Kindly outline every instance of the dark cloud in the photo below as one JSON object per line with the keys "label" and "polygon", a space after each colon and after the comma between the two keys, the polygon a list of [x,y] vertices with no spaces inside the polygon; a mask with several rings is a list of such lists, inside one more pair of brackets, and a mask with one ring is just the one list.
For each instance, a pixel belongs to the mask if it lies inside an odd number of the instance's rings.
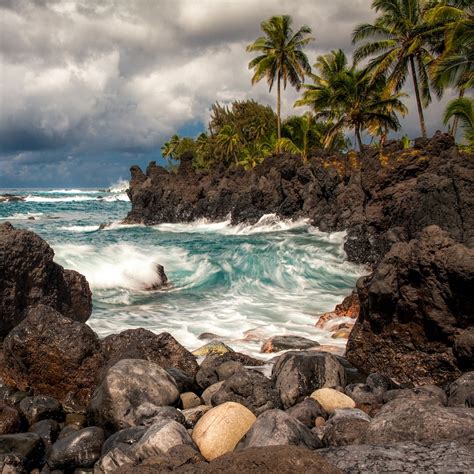
{"label": "dark cloud", "polygon": [[[265,83],[252,87],[247,66],[250,58],[244,47],[260,34],[259,23],[273,14],[292,14],[296,28],[303,24],[312,27],[316,40],[307,50],[312,64],[318,55],[337,48],[352,52],[351,33],[356,24],[373,19],[369,0],[298,0],[130,0],[1,0],[0,6],[0,186],[14,183],[45,184],[62,179],[69,183],[108,183],[108,176],[123,174],[131,163],[154,157],[167,136],[192,124],[194,131],[207,121],[211,104],[217,100],[224,102],[251,97],[274,106],[275,93],[269,94]],[[411,114],[405,122],[408,134],[418,134],[416,111],[411,98],[408,102]],[[439,127],[440,105],[435,103],[426,114],[431,131]],[[292,114],[297,92],[288,88],[283,97],[283,112]]]}

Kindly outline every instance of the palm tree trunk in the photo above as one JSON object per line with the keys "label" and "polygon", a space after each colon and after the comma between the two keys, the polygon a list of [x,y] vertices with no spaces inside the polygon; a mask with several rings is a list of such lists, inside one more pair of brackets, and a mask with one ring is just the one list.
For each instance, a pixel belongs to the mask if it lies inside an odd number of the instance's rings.
{"label": "palm tree trunk", "polygon": [[415,92],[419,117],[422,136],[423,138],[427,138],[427,134],[426,129],[424,117],[420,96],[417,77],[416,75],[415,64],[413,56],[410,56],[410,62],[413,81]]}
{"label": "palm tree trunk", "polygon": [[359,151],[362,151],[362,142],[361,137],[360,130],[359,126],[356,126],[355,129],[355,133],[356,139],[359,149]]}
{"label": "palm tree trunk", "polygon": [[[459,120],[459,117],[456,115],[453,120],[452,131],[451,129],[451,134],[454,138],[455,139],[456,137]],[[459,92],[459,96],[458,96],[460,99],[464,97],[464,88],[460,88]]]}
{"label": "palm tree trunk", "polygon": [[281,137],[281,76],[279,71],[277,81],[277,135],[278,141]]}

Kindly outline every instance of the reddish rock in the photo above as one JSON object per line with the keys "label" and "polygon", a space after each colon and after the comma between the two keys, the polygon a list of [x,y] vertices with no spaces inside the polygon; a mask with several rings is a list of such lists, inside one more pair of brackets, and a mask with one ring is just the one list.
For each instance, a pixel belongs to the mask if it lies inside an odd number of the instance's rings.
{"label": "reddish rock", "polygon": [[42,238],[30,231],[16,229],[8,222],[0,225],[0,339],[4,338],[25,316],[28,307],[43,304],[51,307],[72,320],[84,322],[90,317],[92,309],[91,292],[85,277],[72,270],[65,270],[53,261],[54,251]]}
{"label": "reddish rock", "polygon": [[[330,321],[340,318],[347,317],[352,319],[356,319],[359,315],[360,308],[360,304],[358,296],[356,290],[353,293],[345,298],[342,303],[338,304],[332,312],[323,313],[319,318],[314,327],[321,328],[325,328]],[[341,324],[347,324],[346,322]]]}
{"label": "reddish rock", "polygon": [[71,396],[81,401],[87,401],[92,390],[96,385],[99,371],[104,362],[98,337],[89,326],[65,317],[50,307],[40,305],[29,310],[25,319],[8,334],[4,341],[4,360],[0,367],[0,374],[5,382],[22,390],[30,389],[35,393],[52,396],[61,401]]}

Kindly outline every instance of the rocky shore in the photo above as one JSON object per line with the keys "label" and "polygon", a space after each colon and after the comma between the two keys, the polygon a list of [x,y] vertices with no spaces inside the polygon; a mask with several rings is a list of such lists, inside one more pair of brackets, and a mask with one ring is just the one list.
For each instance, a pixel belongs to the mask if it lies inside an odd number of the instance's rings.
{"label": "rocky shore", "polygon": [[[251,172],[222,170],[212,173],[195,172],[185,158],[176,176],[151,163],[146,175],[134,166],[129,194],[133,204],[127,222],[173,222],[204,217],[220,219],[231,213],[233,222],[253,221],[270,212],[286,217],[307,217],[323,230],[348,230],[346,249],[351,260],[371,264],[373,273],[358,280],[357,291],[319,321],[325,325],[342,318],[351,330],[345,358],[325,351],[307,339],[272,338],[264,343],[261,351],[276,353],[270,363],[251,357],[214,341],[192,354],[168,333],[156,334],[144,329],[129,330],[100,339],[86,323],[91,313],[91,293],[85,277],[53,263],[53,250],[35,233],[16,229],[8,223],[0,225],[0,377],[0,472],[148,473],[167,472],[284,472],[474,472],[474,334],[473,171],[473,158],[458,152],[449,136],[438,134],[430,142],[418,141],[414,149],[405,150],[399,143],[389,143],[383,155],[368,149],[361,155],[344,157],[318,156],[304,163],[293,157],[274,156]],[[166,283],[163,269],[157,267],[157,282]]]}

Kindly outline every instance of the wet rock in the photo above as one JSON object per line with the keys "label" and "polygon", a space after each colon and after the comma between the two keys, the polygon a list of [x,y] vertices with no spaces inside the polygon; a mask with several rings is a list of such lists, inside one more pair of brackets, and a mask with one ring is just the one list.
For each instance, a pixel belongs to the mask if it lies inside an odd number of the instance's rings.
{"label": "wet rock", "polygon": [[447,397],[445,392],[441,388],[434,386],[423,386],[409,389],[397,389],[389,390],[383,394],[383,402],[387,403],[393,400],[397,399],[406,398],[404,399],[423,400],[436,404],[447,405]]}
{"label": "wet rock", "polygon": [[315,390],[322,387],[345,386],[346,382],[346,377],[344,368],[333,354],[310,352],[289,352],[279,357],[272,370],[272,380],[274,381],[275,387],[279,392],[284,408],[286,409],[301,401]]}
{"label": "wet rock", "polygon": [[90,407],[97,424],[114,431],[141,424],[141,419],[139,411],[140,406],[146,403],[159,407],[177,404],[179,393],[174,379],[162,368],[155,363],[139,359],[123,359],[107,370],[102,381],[93,394]]}
{"label": "wet rock", "polygon": [[165,332],[157,335],[152,332],[145,329],[140,328],[127,330],[117,334],[113,334],[103,339],[102,344],[103,351],[110,366],[123,359],[143,359],[157,364],[166,369],[176,369],[181,370],[190,376],[194,377],[199,367],[194,356],[173,338],[170,334]]}
{"label": "wet rock", "polygon": [[348,339],[351,331],[352,325],[351,328],[343,328],[339,329],[330,336],[334,339]]}
{"label": "wet rock", "polygon": [[0,225],[0,340],[4,338],[9,332],[25,318],[27,307],[43,304],[52,307],[67,317],[76,321],[84,322],[90,317],[92,309],[91,292],[85,277],[72,270],[65,270],[59,265],[53,262],[54,253],[50,246],[39,236],[30,231],[16,229],[8,222]]}
{"label": "wet rock", "polygon": [[329,388],[322,388],[315,391],[311,394],[311,398],[315,399],[328,414],[332,414],[338,409],[351,408],[355,408],[355,402],[351,398],[337,390]]}
{"label": "wet rock", "polygon": [[279,352],[285,350],[304,350],[319,346],[320,345],[317,341],[313,341],[303,337],[297,336],[273,336],[265,341],[262,346],[260,351],[263,353],[268,353]]}
{"label": "wet rock", "polygon": [[230,473],[235,474],[239,473],[268,474],[278,473],[279,474],[293,474],[297,472],[303,472],[323,474],[340,474],[340,471],[314,451],[302,447],[292,446],[268,446],[262,447],[249,448],[244,450],[226,454],[206,465],[205,464],[194,466],[195,473]]}
{"label": "wet rock", "polygon": [[[200,367],[196,375],[196,382],[203,390],[220,380],[219,375],[226,378],[232,374],[239,366],[234,364],[229,366],[228,362],[236,362],[245,366],[261,366],[266,364],[262,361],[237,352],[228,352],[221,355],[210,355],[205,358]],[[224,367],[221,368],[222,364],[226,364]]]}
{"label": "wet rock", "polygon": [[20,429],[21,425],[21,420],[18,411],[14,408],[9,406],[2,402],[0,402],[0,435],[17,433]]}
{"label": "wet rock", "polygon": [[343,472],[385,473],[390,472],[405,473],[409,472],[420,473],[437,472],[441,473],[452,472],[469,472],[472,468],[472,448],[457,442],[444,441],[435,443],[425,444],[414,442],[405,442],[388,445],[355,445],[318,450],[318,454],[338,468]]}
{"label": "wet rock", "polygon": [[87,421],[86,416],[80,413],[70,413],[66,415],[65,420],[64,422],[65,426],[72,425],[82,428],[86,425]]}
{"label": "wet rock", "polygon": [[212,341],[197,349],[192,352],[193,356],[199,357],[211,355],[221,355],[228,352],[233,352],[233,349],[232,349],[221,341]]}
{"label": "wet rock", "polygon": [[200,406],[193,408],[183,410],[183,414],[185,418],[185,427],[192,430],[201,417],[211,409],[211,406],[205,405],[200,405]]}
{"label": "wet rock", "polygon": [[237,447],[238,450],[262,446],[277,446],[289,445],[306,447],[310,449],[315,449],[321,446],[319,441],[314,437],[309,428],[288,414],[283,411],[274,409],[275,410],[269,410],[259,416]]}
{"label": "wet rock", "polygon": [[154,291],[159,289],[166,285],[168,283],[168,279],[163,266],[159,264],[157,264],[155,268],[156,274],[158,278],[158,281],[154,284],[150,286],[145,288],[147,290]]}
{"label": "wet rock", "polygon": [[471,326],[474,312],[474,301],[469,290],[474,286],[474,250],[456,242],[437,226],[429,226],[422,231],[418,238],[406,243],[398,243],[393,246],[371,276],[359,279],[357,285],[361,306],[361,313],[348,342],[346,356],[353,365],[367,371],[379,371],[399,383],[408,383],[418,385],[434,384],[439,385],[453,380],[460,375],[464,362],[458,360],[453,348],[453,338]]}
{"label": "wet rock", "polygon": [[58,440],[53,445],[47,461],[48,464],[51,469],[62,469],[84,467],[82,468],[92,467],[100,457],[102,445],[105,439],[104,432],[101,428],[95,427],[90,427],[78,431]]}
{"label": "wet rock", "polygon": [[327,418],[327,414],[319,403],[315,399],[309,398],[301,402],[286,410],[286,413],[293,417],[302,423],[309,428],[315,427],[315,421],[318,417]]}
{"label": "wet rock", "polygon": [[202,402],[199,396],[192,392],[186,392],[180,394],[181,404],[183,410],[193,408],[200,406]]}
{"label": "wet rock", "polygon": [[60,429],[60,426],[57,421],[49,419],[45,420],[42,420],[35,423],[29,428],[29,432],[38,434],[41,438],[46,448],[49,449],[53,443],[57,440]]}
{"label": "wet rock", "polygon": [[235,361],[228,361],[223,363],[216,367],[216,373],[219,381],[225,381],[231,377],[237,372],[243,368],[243,364],[239,362]]}
{"label": "wet rock", "polygon": [[209,340],[220,339],[223,337],[211,332],[203,332],[205,333],[201,333],[198,337],[199,340]]}
{"label": "wet rock", "polygon": [[1,195],[0,196],[0,202],[17,202],[24,201],[25,199],[25,197],[21,196],[17,196],[10,193],[5,193]]}
{"label": "wet rock", "polygon": [[371,418],[365,413],[358,409],[336,409],[333,415],[330,417],[325,426],[322,443],[326,446],[337,446],[363,444],[365,438],[365,434],[369,425]]}
{"label": "wet rock", "polygon": [[44,419],[53,419],[57,421],[62,421],[64,417],[60,403],[55,398],[39,395],[40,396],[26,397],[20,402],[19,407],[20,411],[30,425]]}
{"label": "wet rock", "polygon": [[336,319],[345,318],[357,319],[360,309],[360,304],[358,296],[356,291],[353,291],[353,293],[345,298],[342,303],[337,305],[334,311],[325,313],[321,315],[315,325],[315,327],[320,328],[326,328],[330,322]]}
{"label": "wet rock", "polygon": [[23,433],[19,434],[10,434],[0,436],[0,464],[1,472],[6,474],[15,473],[29,472],[35,467],[39,466],[44,453],[44,445],[40,436],[35,433]]}
{"label": "wet rock", "polygon": [[211,399],[212,405],[219,405],[226,402],[234,402],[239,403],[245,406],[253,412],[257,416],[267,410],[275,408],[281,408],[281,402],[278,393],[273,386],[272,381],[257,371],[241,368],[229,378],[225,380],[221,387],[212,395]]}
{"label": "wet rock", "polygon": [[4,364],[0,370],[3,374],[3,378],[9,383],[23,390],[28,387],[35,392],[62,400],[69,396],[73,396],[79,400],[87,401],[93,388],[96,384],[99,370],[103,362],[103,358],[98,337],[86,324],[74,321],[62,315],[50,307],[40,305],[29,310],[26,318],[8,334],[4,341]]}
{"label": "wet rock", "polygon": [[185,421],[184,416],[180,410],[170,406],[157,406],[152,403],[147,402],[140,405],[135,412],[135,416],[138,424],[146,426],[149,426],[162,420],[175,421],[184,425]]}
{"label": "wet rock", "polygon": [[131,447],[131,451],[137,459],[144,459],[167,452],[173,447],[183,445],[187,445],[194,449],[195,446],[185,427],[175,421],[169,420],[162,420],[150,426],[140,439]]}
{"label": "wet rock", "polygon": [[113,448],[104,455],[98,460],[94,466],[94,474],[115,474],[119,471],[122,466],[127,466],[128,473],[133,471],[134,465],[136,461],[133,455],[127,450],[123,451],[122,449],[118,448]]}
{"label": "wet rock", "polygon": [[200,392],[199,386],[197,384],[194,377],[179,369],[173,368],[169,368],[165,370],[172,376],[176,383],[178,387],[180,393],[187,392]]}
{"label": "wet rock", "polygon": [[118,448],[125,452],[126,452],[128,448],[139,440],[143,435],[147,429],[146,427],[142,426],[133,427],[124,429],[116,432],[106,439],[102,447],[101,454],[104,457],[108,452]]}
{"label": "wet rock", "polygon": [[193,431],[192,438],[195,443],[206,460],[212,460],[228,452],[233,451],[236,445],[252,426],[256,419],[252,412],[242,405],[232,402],[227,402],[212,409],[203,415],[196,425]]}
{"label": "wet rock", "polygon": [[434,404],[429,401],[403,398],[398,398],[384,405],[380,411],[372,420],[366,432],[366,444],[387,444],[406,441],[433,442],[444,440],[450,440],[474,434],[474,413],[470,408],[444,407],[439,404]]}
{"label": "wet rock", "polygon": [[447,405],[452,407],[459,406],[474,407],[474,372],[469,372],[464,374],[456,380],[450,384],[447,391],[448,397],[447,401]]}

